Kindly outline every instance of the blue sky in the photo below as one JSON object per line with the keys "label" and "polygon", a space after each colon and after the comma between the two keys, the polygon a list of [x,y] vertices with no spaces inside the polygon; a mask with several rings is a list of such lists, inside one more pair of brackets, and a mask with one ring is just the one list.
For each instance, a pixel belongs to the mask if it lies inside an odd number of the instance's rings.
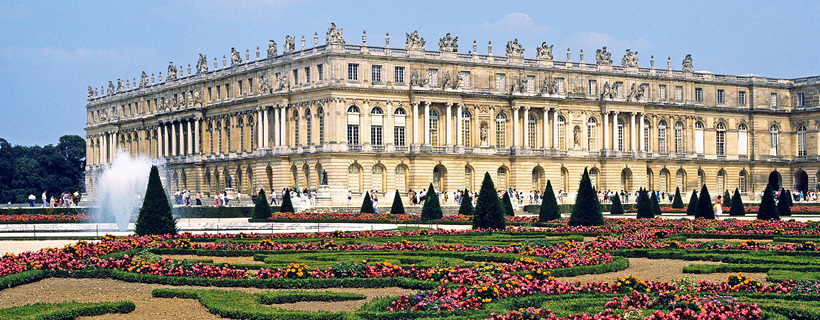
{"label": "blue sky", "polygon": [[169,1],[0,1],[0,137],[15,145],[56,144],[59,137],[66,134],[84,135],[86,86],[101,87],[112,81],[138,78],[142,71],[152,73],[165,72],[169,62],[194,67],[199,53],[206,54],[209,60],[229,54],[231,46],[242,52],[260,47],[263,57],[268,39],[274,39],[281,47],[286,35],[306,36],[307,48],[313,44],[313,32],[319,32],[321,44],[331,21],[344,30],[344,38],[349,43],[360,44],[362,31],[366,29],[368,45],[384,45],[384,33],[390,32],[391,47],[404,47],[405,33],[415,30],[427,41],[427,50],[437,50],[438,39],[448,32],[459,37],[459,52],[472,51],[472,40],[477,40],[479,53],[486,54],[488,41],[493,41],[493,54],[503,54],[505,42],[517,38],[525,46],[525,57],[535,57],[535,47],[545,41],[555,45],[554,58],[564,60],[569,46],[573,61],[579,60],[579,50],[584,49],[586,62],[593,61],[595,49],[606,45],[617,65],[626,48],[639,51],[640,66],[649,66],[650,55],[655,55],[656,67],[665,68],[667,57],[671,56],[673,68],[679,69],[685,54],[692,54],[695,69],[724,74],[756,74],[769,77],[792,78],[820,75],[820,45],[816,35],[820,28],[820,1],[627,1],[586,2],[562,1],[311,1],[281,0],[218,1],[210,0]]}

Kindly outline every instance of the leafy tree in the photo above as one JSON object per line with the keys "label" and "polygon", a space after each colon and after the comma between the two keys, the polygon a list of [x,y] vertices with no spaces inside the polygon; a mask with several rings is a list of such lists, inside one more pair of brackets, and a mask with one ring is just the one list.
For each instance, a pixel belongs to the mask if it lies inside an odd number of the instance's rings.
{"label": "leafy tree", "polygon": [[656,217],[661,215],[662,214],[657,196],[657,192],[651,191],[652,195],[651,200],[652,204],[653,214]]}
{"label": "leafy tree", "polygon": [[617,214],[619,215],[624,213],[625,212],[622,204],[620,200],[620,197],[618,193],[615,193],[615,194],[611,199],[612,204],[611,205],[610,214]]}
{"label": "leafy tree", "polygon": [[704,184],[701,190],[697,205],[695,214],[695,218],[715,219],[713,208],[710,195],[707,186]]}
{"label": "leafy tree", "polygon": [[152,166],[149,176],[148,184],[142,207],[140,209],[135,228],[135,233],[140,236],[147,235],[177,234],[176,222],[173,218],[170,204],[160,179],[157,166]]}
{"label": "leafy tree", "polygon": [[498,197],[492,180],[489,173],[485,171],[485,174],[480,191],[478,196],[473,219],[473,229],[504,229],[506,225],[506,221],[504,217],[504,213],[500,201]]}
{"label": "leafy tree", "polygon": [[569,221],[569,226],[592,226],[603,225],[604,223],[603,217],[595,190],[592,187],[588,172],[586,167],[582,176],[572,212]]}
{"label": "leafy tree", "polygon": [[253,219],[269,219],[272,215],[270,206],[267,200],[267,197],[264,189],[260,189],[255,201],[253,215]]}
{"label": "leafy tree", "polygon": [[757,219],[762,220],[780,220],[780,218],[777,206],[775,203],[774,195],[771,187],[768,183],[767,185],[762,198],[757,215]]}
{"label": "leafy tree", "polygon": [[723,197],[722,206],[727,207],[731,207],[732,199],[732,198],[728,190],[725,190]]}
{"label": "leafy tree", "polygon": [[739,190],[736,188],[734,195],[731,201],[730,213],[730,216],[744,216],[746,212],[742,200]]}
{"label": "leafy tree", "polygon": [[398,189],[396,189],[396,193],[395,193],[390,213],[393,214],[405,214],[405,210],[402,202],[400,194]]}
{"label": "leafy tree", "polygon": [[283,197],[282,202],[280,208],[280,212],[285,213],[291,213],[295,212],[294,207],[293,207],[290,195],[291,191],[290,189],[285,189],[283,192]]}
{"label": "leafy tree", "polygon": [[690,200],[687,207],[687,215],[695,215],[696,210],[698,202],[697,190],[693,190],[692,194],[691,195]]}
{"label": "leafy tree", "polygon": [[539,213],[539,222],[544,222],[559,219],[560,217],[560,211],[558,206],[556,197],[553,190],[550,179],[549,181],[548,179],[547,184],[542,200]]}
{"label": "leafy tree", "polygon": [[428,187],[424,203],[421,214],[421,220],[425,221],[436,220],[443,218],[443,214],[438,197],[432,183]]}
{"label": "leafy tree", "polygon": [[791,208],[789,204],[791,199],[791,195],[790,195],[787,190],[786,194],[781,193],[781,197],[777,203],[777,211],[780,217],[786,216],[790,216],[791,214]]}
{"label": "leafy tree", "polygon": [[653,204],[648,195],[647,196],[647,191],[642,188],[639,191],[639,195],[637,200],[637,218],[640,219],[645,218],[649,219],[654,218],[654,211]]}
{"label": "leafy tree", "polygon": [[681,195],[679,187],[676,187],[676,191],[674,197],[673,202],[671,206],[673,208],[684,208],[684,204],[683,204]]}
{"label": "leafy tree", "polygon": [[462,194],[461,204],[460,205],[458,214],[461,215],[465,216],[469,216],[473,215],[473,211],[472,200],[467,189],[465,189]]}
{"label": "leafy tree", "polygon": [[514,211],[509,194],[509,192],[505,191],[502,199],[502,203],[504,207],[506,217],[507,216],[514,216]]}
{"label": "leafy tree", "polygon": [[375,213],[375,208],[374,210],[373,204],[368,192],[364,191],[365,195],[361,207],[360,212],[363,213]]}
{"label": "leafy tree", "polygon": [[30,193],[39,196],[44,190],[50,195],[58,195],[64,191],[84,191],[85,151],[85,140],[77,135],[67,135],[61,137],[58,145],[34,146],[13,146],[4,139],[0,138],[0,203],[13,202],[25,202]]}

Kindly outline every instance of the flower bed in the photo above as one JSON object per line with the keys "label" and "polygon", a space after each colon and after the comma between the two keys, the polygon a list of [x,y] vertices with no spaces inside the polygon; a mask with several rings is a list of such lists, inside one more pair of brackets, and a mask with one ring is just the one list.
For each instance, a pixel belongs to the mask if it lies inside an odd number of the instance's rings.
{"label": "flower bed", "polygon": [[[273,213],[271,217],[267,219],[251,219],[250,222],[317,222],[332,223],[357,222],[403,224],[419,223],[442,224],[470,224],[472,220],[472,216],[454,215],[444,216],[442,219],[429,221],[422,221],[419,215],[409,214],[381,214],[359,213],[313,213],[309,212],[299,213]],[[537,222],[537,217],[523,216],[506,217],[507,223],[515,225],[522,224]]]}
{"label": "flower bed", "polygon": [[27,223],[82,223],[91,222],[96,219],[96,216],[83,214],[17,214],[15,215],[0,215],[0,224]]}

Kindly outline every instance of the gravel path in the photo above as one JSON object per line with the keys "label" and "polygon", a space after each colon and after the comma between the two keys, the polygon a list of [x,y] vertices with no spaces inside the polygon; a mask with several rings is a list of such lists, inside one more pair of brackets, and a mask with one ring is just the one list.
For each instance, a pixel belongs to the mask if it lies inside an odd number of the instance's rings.
{"label": "gravel path", "polygon": [[[629,258],[630,266],[626,269],[621,271],[599,274],[591,274],[572,277],[561,277],[556,279],[561,281],[570,282],[578,281],[582,283],[603,281],[604,282],[613,282],[620,277],[625,277],[633,275],[643,280],[671,282],[672,280],[680,278],[684,276],[695,277],[697,281],[706,280],[714,282],[725,282],[731,273],[691,274],[681,272],[682,268],[691,264],[722,264],[722,262],[700,261],[692,261],[665,259]],[[767,273],[744,273],[744,275],[756,278],[762,283],[767,284],[771,284],[765,281]]]}

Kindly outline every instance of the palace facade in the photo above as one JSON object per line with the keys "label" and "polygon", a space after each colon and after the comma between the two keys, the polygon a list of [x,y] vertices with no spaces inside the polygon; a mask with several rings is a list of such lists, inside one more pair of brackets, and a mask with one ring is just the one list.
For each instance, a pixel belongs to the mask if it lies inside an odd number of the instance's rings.
{"label": "palace facade", "polygon": [[458,38],[440,38],[438,51],[427,51],[418,33],[407,34],[403,48],[392,48],[387,34],[384,46],[367,46],[365,34],[360,45],[345,43],[341,29],[329,28],[323,46],[314,35],[313,46],[296,49],[296,39],[287,36],[282,54],[271,39],[265,58],[258,51],[232,52],[209,70],[209,61],[202,54],[194,71],[170,64],[165,79],[144,73],[139,80],[110,82],[107,88],[88,89],[86,188],[93,195],[100,174],[117,149],[164,160],[168,191],[187,189],[208,196],[232,187],[244,193],[288,187],[318,188],[326,171],[327,185],[319,203],[346,203],[348,189],[358,200],[365,190],[378,190],[382,204],[389,203],[396,189],[403,193],[433,185],[440,191],[479,188],[485,171],[490,173],[497,189],[543,190],[548,180],[571,199],[586,167],[597,190],[635,190],[641,187],[674,193],[676,187],[687,193],[705,183],[713,194],[737,188],[748,198],[756,198],[768,183],[795,190],[816,190],[820,173],[818,129],[820,125],[820,77],[789,79],[712,74],[693,70],[691,56],[684,58],[681,69],[673,69],[671,59],[656,69],[653,57],[647,67],[639,67],[637,53],[627,50],[620,65],[614,65],[605,47],[594,54],[594,61],[572,60],[569,48],[564,59],[553,57],[552,46],[537,46],[537,59],[523,58],[524,47],[511,40],[501,54],[493,54],[491,43],[486,54],[478,54],[475,40],[469,53],[458,53]]}

